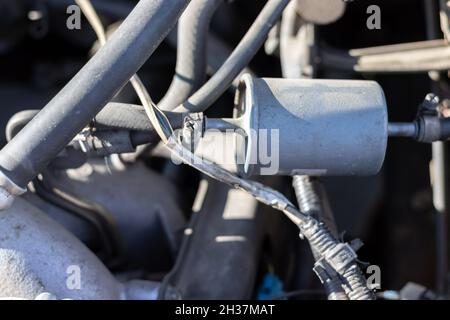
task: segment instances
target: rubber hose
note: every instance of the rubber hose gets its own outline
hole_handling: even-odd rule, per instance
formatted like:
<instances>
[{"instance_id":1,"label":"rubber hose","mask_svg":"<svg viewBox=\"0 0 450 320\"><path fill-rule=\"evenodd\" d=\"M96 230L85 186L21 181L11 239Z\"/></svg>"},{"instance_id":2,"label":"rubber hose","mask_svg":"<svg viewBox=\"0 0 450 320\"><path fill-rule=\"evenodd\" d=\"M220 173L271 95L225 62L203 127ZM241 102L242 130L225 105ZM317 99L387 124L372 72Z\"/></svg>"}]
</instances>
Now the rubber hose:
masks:
<instances>
[{"instance_id":1,"label":"rubber hose","mask_svg":"<svg viewBox=\"0 0 450 320\"><path fill-rule=\"evenodd\" d=\"M228 44L214 34L210 32L208 36L207 55L207 75L212 76L217 72L231 54L232 50L228 45ZM232 84L232 88L233 92L238 87L240 78L243 74L248 73L252 75L255 75L253 71L249 68L245 67L241 72L234 80ZM176 33L171 32L166 39L169 45L176 49L177 46L177 37Z\"/></svg>"},{"instance_id":2,"label":"rubber hose","mask_svg":"<svg viewBox=\"0 0 450 320\"><path fill-rule=\"evenodd\" d=\"M141 0L127 18L110 39L58 94L43 108L35 118L9 142L0 152L0 170L12 181L17 185L23 188L71 141L76 134L81 131L127 82L138 70L156 49L174 25L190 0Z\"/></svg>"},{"instance_id":3,"label":"rubber hose","mask_svg":"<svg viewBox=\"0 0 450 320\"><path fill-rule=\"evenodd\" d=\"M172 110L191 96L204 82L206 74L207 58L207 43L210 23L213 15L223 0L193 0L185 10L178 23L177 50L177 61L175 74L171 84L166 94L157 106L162 110Z\"/></svg>"},{"instance_id":4,"label":"rubber hose","mask_svg":"<svg viewBox=\"0 0 450 320\"><path fill-rule=\"evenodd\" d=\"M109 103L94 117L94 124L95 128L101 130L122 129L136 132L136 136L141 137L138 141L144 141L148 140L153 141L152 136L158 137L142 106L122 103ZM8 142L33 119L38 114L40 110L25 110L15 114L8 122L6 129L6 136ZM170 112L165 113L173 128L177 129L182 127L185 114ZM139 135L137 132L143 133Z\"/></svg>"},{"instance_id":5,"label":"rubber hose","mask_svg":"<svg viewBox=\"0 0 450 320\"><path fill-rule=\"evenodd\" d=\"M146 114L143 106L123 103L108 103L97 115L94 120L96 125L101 129L102 127L111 128L124 129L132 131L138 131L155 132L153 127ZM174 129L182 128L184 117L187 115L173 112L167 112L166 110L165 114Z\"/></svg>"},{"instance_id":6,"label":"rubber hose","mask_svg":"<svg viewBox=\"0 0 450 320\"><path fill-rule=\"evenodd\" d=\"M222 95L241 71L246 67L264 43L270 31L281 15L286 6L289 4L290 0L269 0L257 18L231 55L213 77L206 83L186 101L175 109L177 112L200 112L204 111Z\"/></svg>"}]
</instances>

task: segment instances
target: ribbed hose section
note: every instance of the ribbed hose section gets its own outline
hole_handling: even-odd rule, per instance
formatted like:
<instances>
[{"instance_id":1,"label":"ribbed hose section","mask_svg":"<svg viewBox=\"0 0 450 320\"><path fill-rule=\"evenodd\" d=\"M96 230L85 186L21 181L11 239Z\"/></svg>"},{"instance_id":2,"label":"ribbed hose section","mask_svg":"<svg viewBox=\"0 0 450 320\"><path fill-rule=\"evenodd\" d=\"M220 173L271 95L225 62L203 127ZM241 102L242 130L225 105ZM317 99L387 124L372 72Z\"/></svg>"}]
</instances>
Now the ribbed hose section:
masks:
<instances>
[{"instance_id":1,"label":"ribbed hose section","mask_svg":"<svg viewBox=\"0 0 450 320\"><path fill-rule=\"evenodd\" d=\"M123 129L133 131L144 131L153 133L157 136L156 132L148 118L143 107L144 106L129 104L112 102L107 104L96 116L94 120L96 125L100 127ZM165 112L166 116L174 129L178 129L182 126L185 115L180 113L169 112Z\"/></svg>"},{"instance_id":2,"label":"ribbed hose section","mask_svg":"<svg viewBox=\"0 0 450 320\"><path fill-rule=\"evenodd\" d=\"M312 180L309 176L297 175L293 177L293 185L299 206L301 212L308 215L312 215L314 217L323 221L324 220L324 215L322 201L320 197L317 182ZM328 296L328 300L348 300L348 298L342 287L342 281L337 277L331 277L324 281L323 284ZM322 246L322 242L325 243L328 239L318 237L313 240L318 242L316 245ZM320 253L313 249L315 246L311 246L314 258L317 260L321 258ZM330 223L335 223L331 216ZM331 226L335 229L335 226Z\"/></svg>"},{"instance_id":3,"label":"ribbed hose section","mask_svg":"<svg viewBox=\"0 0 450 320\"><path fill-rule=\"evenodd\" d=\"M158 136L147 116L143 107L138 105L110 102L95 117L93 122L95 129L106 130L111 130L115 129L131 131L143 132L147 133L144 135L139 135L139 137L146 137L153 136L158 140ZM25 110L15 114L9 121L6 128L6 133L7 141L9 141L27 124L38 114L40 110ZM177 129L182 127L185 114L172 112L165 112L165 114L174 129Z\"/></svg>"},{"instance_id":4,"label":"ribbed hose section","mask_svg":"<svg viewBox=\"0 0 450 320\"><path fill-rule=\"evenodd\" d=\"M350 300L375 300L375 296L373 292L368 289L366 284L366 280L359 267L356 263L353 263L340 273L344 281L343 286ZM312 219L301 227L301 231L309 241L312 250L317 251L322 257L326 256L327 251L334 248L338 243L334 238L331 233L323 223L317 223L316 219Z\"/></svg>"},{"instance_id":5,"label":"ribbed hose section","mask_svg":"<svg viewBox=\"0 0 450 320\"><path fill-rule=\"evenodd\" d=\"M340 279L338 278L332 278L324 284L326 291L328 295L328 300L349 300L347 294L343 291Z\"/></svg>"},{"instance_id":6,"label":"ribbed hose section","mask_svg":"<svg viewBox=\"0 0 450 320\"><path fill-rule=\"evenodd\" d=\"M321 202L319 196L311 179L309 176L297 175L293 177L293 185L296 195L300 211L304 213L315 212L319 212L321 209Z\"/></svg>"},{"instance_id":7,"label":"ribbed hose section","mask_svg":"<svg viewBox=\"0 0 450 320\"><path fill-rule=\"evenodd\" d=\"M302 230L307 238L312 249L318 252L322 256L330 249L334 247L336 243L336 240L326 226L322 223L317 223L316 219L311 219L311 222L302 226Z\"/></svg>"},{"instance_id":8,"label":"ribbed hose section","mask_svg":"<svg viewBox=\"0 0 450 320\"><path fill-rule=\"evenodd\" d=\"M353 264L344 272L343 277L347 282L344 286L344 288L350 300L375 300L375 296L373 292L369 290L366 284L366 279L362 272L357 264Z\"/></svg>"},{"instance_id":9,"label":"ribbed hose section","mask_svg":"<svg viewBox=\"0 0 450 320\"><path fill-rule=\"evenodd\" d=\"M177 62L175 75L167 92L163 99L159 102L158 107L162 110L172 110L190 97L204 82L206 74L207 64L207 43L210 24L213 15L223 0L193 0L189 5L181 17L178 23L177 52Z\"/></svg>"}]
</instances>

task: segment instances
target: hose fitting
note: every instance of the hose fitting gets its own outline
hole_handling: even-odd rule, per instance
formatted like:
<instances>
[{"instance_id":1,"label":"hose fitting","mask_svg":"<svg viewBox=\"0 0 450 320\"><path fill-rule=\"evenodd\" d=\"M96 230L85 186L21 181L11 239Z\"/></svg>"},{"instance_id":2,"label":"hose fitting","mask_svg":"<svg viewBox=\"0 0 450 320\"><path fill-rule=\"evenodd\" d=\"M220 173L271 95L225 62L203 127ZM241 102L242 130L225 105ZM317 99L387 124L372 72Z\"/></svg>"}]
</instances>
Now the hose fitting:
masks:
<instances>
[{"instance_id":1,"label":"hose fitting","mask_svg":"<svg viewBox=\"0 0 450 320\"><path fill-rule=\"evenodd\" d=\"M300 227L302 234L309 240L312 250L317 252L322 258L316 262L315 271L322 269L326 271L331 277L336 271L343 282L343 287L350 300L375 300L375 295L367 286L365 278L356 262L357 256L354 248L349 243L341 243L334 239L331 233L324 224L311 217L308 222L304 223Z\"/></svg>"}]
</instances>

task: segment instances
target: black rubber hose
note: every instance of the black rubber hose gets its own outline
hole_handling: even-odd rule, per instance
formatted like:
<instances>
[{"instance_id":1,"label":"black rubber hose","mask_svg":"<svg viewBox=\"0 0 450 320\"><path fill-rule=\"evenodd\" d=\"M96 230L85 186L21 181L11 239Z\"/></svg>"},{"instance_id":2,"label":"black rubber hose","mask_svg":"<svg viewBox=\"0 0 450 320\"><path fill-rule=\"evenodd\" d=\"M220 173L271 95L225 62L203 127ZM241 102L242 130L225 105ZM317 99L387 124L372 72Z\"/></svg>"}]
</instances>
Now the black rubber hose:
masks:
<instances>
[{"instance_id":1,"label":"black rubber hose","mask_svg":"<svg viewBox=\"0 0 450 320\"><path fill-rule=\"evenodd\" d=\"M264 43L268 34L281 15L285 7L289 4L290 0L269 0L257 18L231 55L213 77L196 92L186 101L181 105L176 108L176 111L183 112L200 112L204 111L224 93L236 77L249 63Z\"/></svg>"},{"instance_id":2,"label":"black rubber hose","mask_svg":"<svg viewBox=\"0 0 450 320\"><path fill-rule=\"evenodd\" d=\"M35 118L0 151L0 170L18 186L25 187L73 138L79 131L83 129L138 70L154 51L172 28L190 0L141 0L123 23L108 41L81 70L45 107Z\"/></svg>"},{"instance_id":3,"label":"black rubber hose","mask_svg":"<svg viewBox=\"0 0 450 320\"><path fill-rule=\"evenodd\" d=\"M112 102L107 104L95 117L93 125L96 129L105 130L121 129L136 132L136 137L140 137L140 139L136 138L136 141L154 141L153 137L158 140L158 136L147 116L143 107L139 105ZM15 114L9 121L6 127L6 136L8 142L15 136L38 114L40 110L25 110ZM182 127L185 114L173 112L165 112L165 113L173 128L177 129Z\"/></svg>"},{"instance_id":4,"label":"black rubber hose","mask_svg":"<svg viewBox=\"0 0 450 320\"><path fill-rule=\"evenodd\" d=\"M206 74L207 60L207 44L210 22L213 15L223 0L192 0L179 20L178 25L177 48L177 61L175 74L171 84L166 94L157 106L162 110L173 110L191 96L204 82Z\"/></svg>"},{"instance_id":5,"label":"black rubber hose","mask_svg":"<svg viewBox=\"0 0 450 320\"><path fill-rule=\"evenodd\" d=\"M152 124L149 120L146 114L143 106L123 103L108 103L96 116L94 120L97 128L102 129L102 127L106 127L108 129L113 128L120 129L124 129L132 131L144 131L153 133L157 136ZM174 129L181 128L186 114L165 111L165 114Z\"/></svg>"},{"instance_id":6,"label":"black rubber hose","mask_svg":"<svg viewBox=\"0 0 450 320\"><path fill-rule=\"evenodd\" d=\"M101 129L104 127L109 128L123 129L141 131L154 131L152 125L147 116L143 107L142 106L120 103L109 103L94 117L94 127Z\"/></svg>"}]
</instances>

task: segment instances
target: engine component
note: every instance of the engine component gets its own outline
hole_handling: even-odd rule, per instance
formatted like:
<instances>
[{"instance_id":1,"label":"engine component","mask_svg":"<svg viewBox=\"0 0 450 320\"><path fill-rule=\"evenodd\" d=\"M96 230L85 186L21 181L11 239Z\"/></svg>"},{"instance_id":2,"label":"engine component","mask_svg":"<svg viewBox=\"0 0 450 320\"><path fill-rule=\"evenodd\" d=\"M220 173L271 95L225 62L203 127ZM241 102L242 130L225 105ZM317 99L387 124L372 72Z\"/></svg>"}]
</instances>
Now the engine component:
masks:
<instances>
[{"instance_id":1,"label":"engine component","mask_svg":"<svg viewBox=\"0 0 450 320\"><path fill-rule=\"evenodd\" d=\"M270 165L265 164L260 153L265 146L273 158L278 152L279 162L278 173L290 175L295 174L320 175L370 175L378 172L384 160L387 142L387 109L383 91L377 83L368 81L260 79L244 77L236 99L237 116L241 118L242 127L247 133L246 147L239 151L238 159L245 159L241 172L247 174L263 174L270 171ZM271 142L261 140L262 129L271 134ZM254 140L255 132L258 139Z\"/></svg>"},{"instance_id":2,"label":"engine component","mask_svg":"<svg viewBox=\"0 0 450 320\"><path fill-rule=\"evenodd\" d=\"M144 0L139 2L136 7L110 40L57 96L8 144L0 152L0 162L3 173L8 172L8 177L17 186L23 187L40 172L100 110L142 65L158 46L173 26L187 4L187 0L155 1ZM0 205L4 207L11 203L4 199ZM9 193L7 186L2 185L4 192Z\"/></svg>"},{"instance_id":3,"label":"engine component","mask_svg":"<svg viewBox=\"0 0 450 320\"><path fill-rule=\"evenodd\" d=\"M367 175L376 174L380 169L384 160L387 142L387 116L386 103L382 89L377 83L369 81L315 80L259 79L244 75L236 97L236 119L209 120L208 128L217 128L225 131L237 127L243 130L245 134L237 135L236 150L236 160L239 172L245 176L276 174L291 175L295 174L316 175Z\"/></svg>"},{"instance_id":4,"label":"engine component","mask_svg":"<svg viewBox=\"0 0 450 320\"><path fill-rule=\"evenodd\" d=\"M177 290L183 299L252 299L258 267L263 239L263 223L264 217L257 209L257 201L243 191L231 189L223 184L211 179L205 179L201 182L193 209L194 215L189 226L185 231L183 245L174 269L168 274L163 282L160 293L160 298L173 299L171 292L166 290L168 285ZM220 283L220 279L227 279L227 286L219 286L214 284Z\"/></svg>"},{"instance_id":5,"label":"engine component","mask_svg":"<svg viewBox=\"0 0 450 320\"><path fill-rule=\"evenodd\" d=\"M279 52L282 71L284 78L310 78L314 75L316 62L313 55L316 54L316 49L315 36L317 28L312 24L301 21L296 9L296 2L291 2L285 10L280 24L279 41Z\"/></svg>"},{"instance_id":6,"label":"engine component","mask_svg":"<svg viewBox=\"0 0 450 320\"><path fill-rule=\"evenodd\" d=\"M156 144L159 139L153 127L146 117L145 112L142 106L122 103L108 103L95 117L89 126L74 138L79 143L83 152L92 153L103 156L115 153L122 153L131 152L138 146L144 144L152 143ZM39 113L39 110L24 110L14 115L8 122L6 129L6 138L9 141ZM182 126L185 114L172 112L165 112L166 116L174 127L178 128Z\"/></svg>"},{"instance_id":7,"label":"engine component","mask_svg":"<svg viewBox=\"0 0 450 320\"><path fill-rule=\"evenodd\" d=\"M418 114L414 122L406 123L389 123L388 132L389 130L389 136L396 137L410 137L420 142L429 143L448 140L450 137L450 120L448 117L448 107L443 108L446 110L439 110L440 106L439 97L433 94L428 94L422 104L420 105ZM447 117L443 115L446 113Z\"/></svg>"},{"instance_id":8,"label":"engine component","mask_svg":"<svg viewBox=\"0 0 450 320\"><path fill-rule=\"evenodd\" d=\"M309 241L312 251L317 253L318 258L314 268L317 275L322 279L321 273L325 273L329 276L334 274L338 277L342 277L345 284L344 290L351 300L375 300L375 294L369 289L365 278L358 264L356 251L360 246L360 242L344 243L337 240L323 223L310 215L306 215L299 211L284 195L269 187L257 182L241 178L210 162L201 159L183 146L181 141L175 137L170 136L166 146L175 157L201 172L219 181L227 184L235 189L244 191L260 202L284 213L300 230L300 235ZM155 127L164 125L154 116L150 115L149 117ZM151 112L156 113L156 106L151 106ZM195 127L193 127L190 136L195 136ZM190 132L188 126L186 131Z\"/></svg>"},{"instance_id":9,"label":"engine component","mask_svg":"<svg viewBox=\"0 0 450 320\"><path fill-rule=\"evenodd\" d=\"M112 220L120 238L120 260L126 262L128 268L145 268L154 272L164 271L170 268L173 258L179 247L179 233L185 226L186 221L181 211L172 197L176 197L177 192L171 183L139 162L126 166L120 164L107 166L103 161L94 159L80 168L63 171L57 171L44 175L45 181L54 189L80 199L86 199L106 209L109 214L108 220ZM150 247L143 248L142 246L159 243ZM161 257L158 259L151 259L157 256Z\"/></svg>"},{"instance_id":10,"label":"engine component","mask_svg":"<svg viewBox=\"0 0 450 320\"><path fill-rule=\"evenodd\" d=\"M309 214L324 222L328 227L333 236L338 237L336 224L327 200L325 191L321 183L307 176L297 175L293 177L293 184L300 210L306 214ZM342 286L342 283L340 279L335 273L329 274L325 272L320 272L316 267L315 271L318 271L318 275L324 286L329 300L349 300ZM317 252L313 251L314 258L319 261L320 257Z\"/></svg>"},{"instance_id":11,"label":"engine component","mask_svg":"<svg viewBox=\"0 0 450 320\"><path fill-rule=\"evenodd\" d=\"M143 297L136 291L136 287L132 282L130 287L117 281L109 271L92 252L70 233L39 210L19 197L11 208L2 212L0 216L0 231L2 235L0 239L0 298L17 298L34 299L41 294L47 292L59 299L125 299L138 296L148 299L154 298L155 283L146 282L148 296Z\"/></svg>"}]
</instances>

